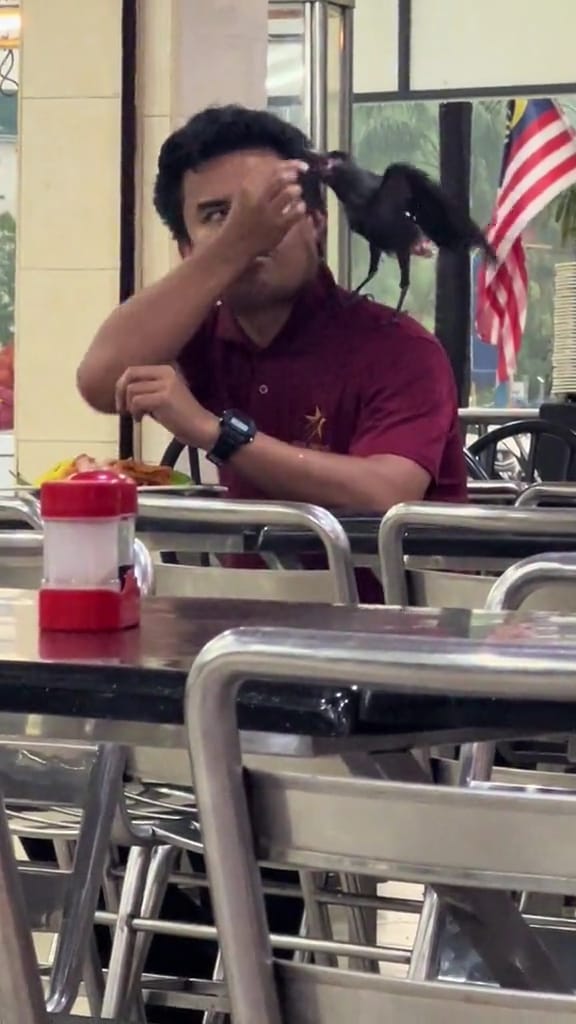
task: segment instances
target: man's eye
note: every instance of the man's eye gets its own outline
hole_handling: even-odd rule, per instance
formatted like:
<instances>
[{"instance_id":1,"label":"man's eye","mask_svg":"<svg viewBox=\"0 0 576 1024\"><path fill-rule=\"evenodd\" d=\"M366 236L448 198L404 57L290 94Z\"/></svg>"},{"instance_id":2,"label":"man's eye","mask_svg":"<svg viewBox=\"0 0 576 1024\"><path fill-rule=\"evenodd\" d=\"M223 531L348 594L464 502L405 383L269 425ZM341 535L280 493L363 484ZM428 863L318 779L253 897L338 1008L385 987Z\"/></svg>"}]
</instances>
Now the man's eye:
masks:
<instances>
[{"instance_id":1,"label":"man's eye","mask_svg":"<svg viewBox=\"0 0 576 1024\"><path fill-rule=\"evenodd\" d=\"M208 211L204 214L203 219L203 223L218 223L224 220L227 215L228 210L222 209L214 210Z\"/></svg>"}]
</instances>

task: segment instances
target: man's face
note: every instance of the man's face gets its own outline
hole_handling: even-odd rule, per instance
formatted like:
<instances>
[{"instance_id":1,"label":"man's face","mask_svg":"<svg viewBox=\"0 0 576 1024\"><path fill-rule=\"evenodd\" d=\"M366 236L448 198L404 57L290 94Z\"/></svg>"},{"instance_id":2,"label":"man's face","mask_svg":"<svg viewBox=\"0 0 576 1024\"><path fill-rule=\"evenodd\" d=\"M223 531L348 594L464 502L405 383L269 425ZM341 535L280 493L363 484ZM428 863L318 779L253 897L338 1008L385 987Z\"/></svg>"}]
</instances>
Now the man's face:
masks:
<instances>
[{"instance_id":1,"label":"man's face","mask_svg":"<svg viewBox=\"0 0 576 1024\"><path fill-rule=\"evenodd\" d=\"M254 262L230 288L224 297L237 309L260 308L292 299L302 287L315 276L319 261L318 251L320 234L323 229L323 217L310 215L293 227L266 260ZM239 186L247 176L281 162L277 155L267 150L247 150L233 153L210 160L196 171L187 172L183 181L184 218L193 249L198 249L212 240L223 224ZM186 247L180 247L184 255L190 250Z\"/></svg>"}]
</instances>

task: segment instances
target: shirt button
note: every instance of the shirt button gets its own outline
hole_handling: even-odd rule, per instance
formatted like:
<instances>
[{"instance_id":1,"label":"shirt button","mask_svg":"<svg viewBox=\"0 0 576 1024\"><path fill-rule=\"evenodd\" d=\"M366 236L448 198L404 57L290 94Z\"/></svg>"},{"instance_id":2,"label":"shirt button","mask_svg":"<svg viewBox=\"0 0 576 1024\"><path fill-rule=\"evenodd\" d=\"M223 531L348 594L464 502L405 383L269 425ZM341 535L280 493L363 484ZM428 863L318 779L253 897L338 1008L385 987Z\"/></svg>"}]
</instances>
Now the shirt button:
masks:
<instances>
[{"instance_id":1,"label":"shirt button","mask_svg":"<svg viewBox=\"0 0 576 1024\"><path fill-rule=\"evenodd\" d=\"M265 384L261 384L258 389L260 394L264 395L268 394L269 389L267 385Z\"/></svg>"}]
</instances>

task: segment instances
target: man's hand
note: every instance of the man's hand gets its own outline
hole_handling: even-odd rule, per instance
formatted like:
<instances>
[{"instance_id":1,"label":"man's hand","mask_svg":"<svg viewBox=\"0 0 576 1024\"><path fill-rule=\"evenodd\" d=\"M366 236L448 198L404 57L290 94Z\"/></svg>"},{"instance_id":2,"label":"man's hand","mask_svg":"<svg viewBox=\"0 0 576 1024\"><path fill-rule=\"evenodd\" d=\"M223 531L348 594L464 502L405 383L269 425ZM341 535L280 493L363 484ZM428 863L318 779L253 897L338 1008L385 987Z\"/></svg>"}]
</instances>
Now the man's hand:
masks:
<instances>
[{"instance_id":1,"label":"man's hand","mask_svg":"<svg viewBox=\"0 0 576 1024\"><path fill-rule=\"evenodd\" d=\"M131 415L138 422L148 414L180 440L195 447L210 449L217 439L219 427L217 418L200 404L190 391L184 379L172 365L131 367L119 379L116 386L116 409L118 413Z\"/></svg>"},{"instance_id":2,"label":"man's hand","mask_svg":"<svg viewBox=\"0 0 576 1024\"><path fill-rule=\"evenodd\" d=\"M224 243L232 250L240 252L247 262L275 249L290 229L306 216L306 206L302 199L302 190L298 177L308 170L308 165L300 161L283 161L270 168L258 169L241 184L232 202L229 214L218 240L219 245Z\"/></svg>"}]
</instances>

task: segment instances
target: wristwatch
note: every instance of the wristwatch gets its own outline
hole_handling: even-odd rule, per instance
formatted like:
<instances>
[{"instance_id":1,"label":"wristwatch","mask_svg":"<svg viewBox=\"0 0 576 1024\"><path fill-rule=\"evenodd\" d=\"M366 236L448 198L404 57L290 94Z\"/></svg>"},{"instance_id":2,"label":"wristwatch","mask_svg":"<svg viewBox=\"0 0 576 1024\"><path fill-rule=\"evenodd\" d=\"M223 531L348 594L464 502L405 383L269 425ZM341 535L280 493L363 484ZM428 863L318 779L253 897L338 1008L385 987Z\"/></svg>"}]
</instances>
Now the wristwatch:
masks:
<instances>
[{"instance_id":1,"label":"wristwatch","mask_svg":"<svg viewBox=\"0 0 576 1024\"><path fill-rule=\"evenodd\" d=\"M254 421L239 411L233 410L226 410L220 420L220 431L219 436L212 450L207 453L207 459L218 467L224 465L238 449L253 442L257 431Z\"/></svg>"}]
</instances>

